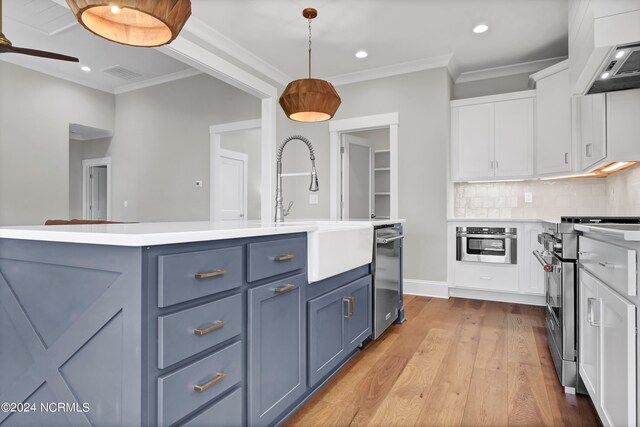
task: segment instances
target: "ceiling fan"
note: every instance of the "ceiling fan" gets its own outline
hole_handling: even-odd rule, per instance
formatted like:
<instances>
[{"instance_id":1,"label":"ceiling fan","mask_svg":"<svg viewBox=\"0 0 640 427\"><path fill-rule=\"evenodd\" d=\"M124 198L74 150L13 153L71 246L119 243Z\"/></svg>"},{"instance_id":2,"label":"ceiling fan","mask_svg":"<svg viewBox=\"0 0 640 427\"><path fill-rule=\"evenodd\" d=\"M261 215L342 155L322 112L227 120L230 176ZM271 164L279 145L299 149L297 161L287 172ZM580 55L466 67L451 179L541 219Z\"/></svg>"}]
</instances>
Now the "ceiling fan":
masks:
<instances>
[{"instance_id":1,"label":"ceiling fan","mask_svg":"<svg viewBox=\"0 0 640 427\"><path fill-rule=\"evenodd\" d=\"M79 62L79 58L72 57L51 52L43 51L32 49L17 47L13 46L12 44L5 36L2 32L2 0L0 0L0 54L5 53L13 53L59 60L73 62Z\"/></svg>"}]
</instances>

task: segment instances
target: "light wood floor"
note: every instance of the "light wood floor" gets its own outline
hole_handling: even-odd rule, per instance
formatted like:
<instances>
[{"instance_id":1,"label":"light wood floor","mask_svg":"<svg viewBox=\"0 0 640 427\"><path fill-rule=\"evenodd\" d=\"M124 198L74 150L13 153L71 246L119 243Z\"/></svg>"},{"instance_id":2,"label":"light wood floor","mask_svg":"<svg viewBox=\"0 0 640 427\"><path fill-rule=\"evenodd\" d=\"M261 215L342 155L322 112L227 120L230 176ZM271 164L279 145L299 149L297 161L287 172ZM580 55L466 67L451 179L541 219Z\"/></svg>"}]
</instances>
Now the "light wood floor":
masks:
<instances>
[{"instance_id":1,"label":"light wood floor","mask_svg":"<svg viewBox=\"0 0 640 427\"><path fill-rule=\"evenodd\" d=\"M541 307L453 298L443 299L407 296L405 300L407 322L402 325L392 325L384 335L357 355L308 402L287 421L286 426L504 426L508 425L531 426L595 426L600 424L586 396L565 395L558 381L547 345L544 327L544 313Z\"/></svg>"}]
</instances>

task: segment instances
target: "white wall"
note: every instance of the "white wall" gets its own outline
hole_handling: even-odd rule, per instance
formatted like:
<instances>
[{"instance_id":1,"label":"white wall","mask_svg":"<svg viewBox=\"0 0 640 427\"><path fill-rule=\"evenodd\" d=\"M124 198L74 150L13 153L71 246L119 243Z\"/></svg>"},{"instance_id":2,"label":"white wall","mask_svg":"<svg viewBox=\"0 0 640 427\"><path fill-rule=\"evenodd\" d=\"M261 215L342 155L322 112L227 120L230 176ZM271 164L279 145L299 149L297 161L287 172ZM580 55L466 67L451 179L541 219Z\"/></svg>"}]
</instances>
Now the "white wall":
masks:
<instances>
[{"instance_id":1,"label":"white wall","mask_svg":"<svg viewBox=\"0 0 640 427\"><path fill-rule=\"evenodd\" d=\"M77 123L103 129L114 129L114 110L115 100L113 95L85 87L24 68L0 61L0 225L14 225L43 224L47 218L67 218L69 214L69 123Z\"/></svg>"},{"instance_id":2,"label":"white wall","mask_svg":"<svg viewBox=\"0 0 640 427\"><path fill-rule=\"evenodd\" d=\"M449 132L449 107L451 88L451 81L446 68L440 68L336 87L343 102L335 118L340 119L392 112L398 112L400 117L399 134L399 215L407 220L405 246L405 277L412 279L446 281L446 214L447 166ZM300 218L327 218L329 214L329 136L327 123L295 124L289 129L308 137L316 148L317 165L320 182L320 204L308 205L308 178L301 179L285 188L285 202L293 197L296 203L292 214ZM309 161L306 147L298 148L296 164L301 171L308 170ZM290 158L285 158L285 166L289 166Z\"/></svg>"},{"instance_id":3,"label":"white wall","mask_svg":"<svg viewBox=\"0 0 640 427\"><path fill-rule=\"evenodd\" d=\"M478 80L459 83L455 83L453 87L453 99L460 99L492 95L519 91L528 90L529 75L534 73L532 72L505 76L494 78Z\"/></svg>"},{"instance_id":4,"label":"white wall","mask_svg":"<svg viewBox=\"0 0 640 427\"><path fill-rule=\"evenodd\" d=\"M248 181L247 208L246 218L250 220L255 220L260 219L261 211L261 193L260 189L261 185L261 132L260 129L221 134L221 148L246 154L248 157L248 170L247 177Z\"/></svg>"}]
</instances>

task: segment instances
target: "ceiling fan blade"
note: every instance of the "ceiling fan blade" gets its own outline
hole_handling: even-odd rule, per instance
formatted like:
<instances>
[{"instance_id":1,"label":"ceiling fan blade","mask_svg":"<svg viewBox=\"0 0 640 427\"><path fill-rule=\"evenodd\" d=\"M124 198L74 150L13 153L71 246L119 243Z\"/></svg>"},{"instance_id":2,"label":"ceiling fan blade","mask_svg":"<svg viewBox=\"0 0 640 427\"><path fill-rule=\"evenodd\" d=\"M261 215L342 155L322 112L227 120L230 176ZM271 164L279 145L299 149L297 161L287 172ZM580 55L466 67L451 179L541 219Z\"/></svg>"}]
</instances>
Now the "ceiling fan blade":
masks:
<instances>
[{"instance_id":1,"label":"ceiling fan blade","mask_svg":"<svg viewBox=\"0 0 640 427\"><path fill-rule=\"evenodd\" d=\"M12 46L0 46L0 53L14 53L46 58L49 59L59 60L73 62L79 62L78 58L68 56L51 52L37 50L33 49L23 48Z\"/></svg>"}]
</instances>

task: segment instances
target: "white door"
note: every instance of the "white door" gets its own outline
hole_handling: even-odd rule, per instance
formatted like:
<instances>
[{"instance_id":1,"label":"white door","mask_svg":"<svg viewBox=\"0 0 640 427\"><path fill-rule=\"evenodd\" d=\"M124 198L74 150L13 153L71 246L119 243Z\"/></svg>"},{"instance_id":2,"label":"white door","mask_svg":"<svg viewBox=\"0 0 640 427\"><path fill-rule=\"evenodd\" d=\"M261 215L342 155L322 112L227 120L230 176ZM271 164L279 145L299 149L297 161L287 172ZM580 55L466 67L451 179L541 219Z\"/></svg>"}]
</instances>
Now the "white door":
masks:
<instances>
[{"instance_id":1,"label":"white door","mask_svg":"<svg viewBox=\"0 0 640 427\"><path fill-rule=\"evenodd\" d=\"M454 164L454 178L460 180L488 178L494 176L494 103L456 107L452 109L452 157L457 160Z\"/></svg>"},{"instance_id":2,"label":"white door","mask_svg":"<svg viewBox=\"0 0 640 427\"><path fill-rule=\"evenodd\" d=\"M494 141L495 163L495 177L524 177L533 175L534 135L534 98L527 98L494 103L494 130L495 134Z\"/></svg>"},{"instance_id":3,"label":"white door","mask_svg":"<svg viewBox=\"0 0 640 427\"><path fill-rule=\"evenodd\" d=\"M598 366L599 338L600 332L599 327L601 310L598 298L598 282L580 267L579 273L579 373L584 382L588 392L597 407L599 403L598 388Z\"/></svg>"},{"instance_id":4,"label":"white door","mask_svg":"<svg viewBox=\"0 0 640 427\"><path fill-rule=\"evenodd\" d=\"M107 168L106 164L101 166L93 166L89 168L89 183L88 187L89 195L89 216L88 214L90 220L107 220Z\"/></svg>"},{"instance_id":5,"label":"white door","mask_svg":"<svg viewBox=\"0 0 640 427\"><path fill-rule=\"evenodd\" d=\"M571 105L568 70L564 70L538 81L536 86L537 98L536 108L537 114L537 174L546 174L572 171Z\"/></svg>"},{"instance_id":6,"label":"white door","mask_svg":"<svg viewBox=\"0 0 640 427\"><path fill-rule=\"evenodd\" d=\"M215 183L217 190L215 193L214 208L216 212L215 218L219 220L241 220L245 218L247 205L247 179L248 157L246 154L221 149L217 162L217 166L220 173L216 176L220 177L219 182Z\"/></svg>"},{"instance_id":7,"label":"white door","mask_svg":"<svg viewBox=\"0 0 640 427\"><path fill-rule=\"evenodd\" d=\"M603 284L599 284L598 291L602 307L600 353L600 406L607 423L612 426L627 426L636 425L636 387L637 383L636 370L636 307Z\"/></svg>"},{"instance_id":8,"label":"white door","mask_svg":"<svg viewBox=\"0 0 640 427\"><path fill-rule=\"evenodd\" d=\"M352 220L357 219L370 219L372 214L373 186L373 151L371 143L363 138L352 135L346 134L343 137L343 153L342 157L343 167L343 218Z\"/></svg>"}]
</instances>

